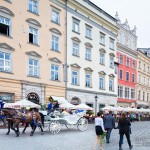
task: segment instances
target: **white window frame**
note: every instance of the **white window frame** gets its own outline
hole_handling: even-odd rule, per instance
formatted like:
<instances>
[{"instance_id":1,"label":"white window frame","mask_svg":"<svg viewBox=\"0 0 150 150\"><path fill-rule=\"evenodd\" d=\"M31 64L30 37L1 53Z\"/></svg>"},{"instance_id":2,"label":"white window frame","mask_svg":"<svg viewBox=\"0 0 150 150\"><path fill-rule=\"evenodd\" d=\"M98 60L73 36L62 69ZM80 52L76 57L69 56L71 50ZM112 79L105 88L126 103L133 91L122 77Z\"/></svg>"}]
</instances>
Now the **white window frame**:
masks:
<instances>
[{"instance_id":1,"label":"white window frame","mask_svg":"<svg viewBox=\"0 0 150 150\"><path fill-rule=\"evenodd\" d=\"M135 83L135 74L132 74L132 82ZM134 77L134 82L133 80Z\"/></svg>"},{"instance_id":2,"label":"white window frame","mask_svg":"<svg viewBox=\"0 0 150 150\"><path fill-rule=\"evenodd\" d=\"M79 42L77 42L73 40L72 43L72 55L77 56L79 56ZM78 47L74 47L74 43L76 45L78 45ZM74 52L75 52L75 53L74 54Z\"/></svg>"},{"instance_id":3,"label":"white window frame","mask_svg":"<svg viewBox=\"0 0 150 150\"><path fill-rule=\"evenodd\" d=\"M120 64L123 64L123 56L124 55L120 54L119 61ZM122 63L121 60L121 55L122 57Z\"/></svg>"},{"instance_id":4,"label":"white window frame","mask_svg":"<svg viewBox=\"0 0 150 150\"><path fill-rule=\"evenodd\" d=\"M104 90L105 88L105 76L99 76L99 88L100 90ZM102 79L102 80L101 81L101 79Z\"/></svg>"},{"instance_id":5,"label":"white window frame","mask_svg":"<svg viewBox=\"0 0 150 150\"><path fill-rule=\"evenodd\" d=\"M147 93L143 91L143 101L145 101L145 96L146 94L144 93Z\"/></svg>"},{"instance_id":6,"label":"white window frame","mask_svg":"<svg viewBox=\"0 0 150 150\"><path fill-rule=\"evenodd\" d=\"M92 27L91 27L87 25L86 26L85 33L85 37L92 39Z\"/></svg>"},{"instance_id":7,"label":"white window frame","mask_svg":"<svg viewBox=\"0 0 150 150\"><path fill-rule=\"evenodd\" d=\"M4 51L0 49L0 53L3 53L4 55L4 59L0 58L0 61L3 61L4 62L4 66L2 66L4 69L0 71L1 72L11 73L12 71L12 56L11 52L9 52L6 50L4 50ZM10 61L6 60L6 54L8 54L10 59L8 60ZM6 64L7 61L10 65L9 66L7 65Z\"/></svg>"},{"instance_id":8,"label":"white window frame","mask_svg":"<svg viewBox=\"0 0 150 150\"><path fill-rule=\"evenodd\" d=\"M33 43L30 42L30 41L28 42L35 45L38 45L39 44L39 28L36 27L31 25L29 25L29 29L28 29L29 31L28 32L29 32L29 34L33 34ZM37 39L37 42L35 41L35 37L34 36L36 36ZM34 32L30 32L30 30L32 28L32 29ZM35 33L35 30L37 30L37 34ZM28 40L30 40L28 39ZM29 35L28 36L29 36Z\"/></svg>"},{"instance_id":9,"label":"white window frame","mask_svg":"<svg viewBox=\"0 0 150 150\"><path fill-rule=\"evenodd\" d=\"M131 88L131 99L135 99L135 97L136 91L135 93L136 90Z\"/></svg>"},{"instance_id":10,"label":"white window frame","mask_svg":"<svg viewBox=\"0 0 150 150\"><path fill-rule=\"evenodd\" d=\"M141 96L141 92L142 91L138 90L138 100L140 100Z\"/></svg>"},{"instance_id":11,"label":"white window frame","mask_svg":"<svg viewBox=\"0 0 150 150\"><path fill-rule=\"evenodd\" d=\"M72 70L71 73L71 81L72 85L78 85L79 83L79 72L76 70ZM73 75L73 72L76 72L76 75ZM76 83L74 82L75 80L75 78L77 82Z\"/></svg>"},{"instance_id":12,"label":"white window frame","mask_svg":"<svg viewBox=\"0 0 150 150\"><path fill-rule=\"evenodd\" d=\"M129 73L130 72L126 72L126 81L127 81L130 81L130 77L130 73ZM128 73L129 76L128 78L129 78L128 80L127 79L127 73Z\"/></svg>"},{"instance_id":13,"label":"white window frame","mask_svg":"<svg viewBox=\"0 0 150 150\"><path fill-rule=\"evenodd\" d=\"M28 60L28 76L31 77L39 77L40 75L40 69L39 64L40 62L38 61L40 60L32 57L29 57ZM37 66L36 67L33 65L31 65L29 64L30 60L37 61ZM30 74L30 66L34 68L33 69L32 72L34 73ZM37 76L35 73L35 67L37 70Z\"/></svg>"},{"instance_id":14,"label":"white window frame","mask_svg":"<svg viewBox=\"0 0 150 150\"><path fill-rule=\"evenodd\" d=\"M110 68L114 68L114 57L112 56L110 56L109 61L109 66Z\"/></svg>"},{"instance_id":15,"label":"white window frame","mask_svg":"<svg viewBox=\"0 0 150 150\"><path fill-rule=\"evenodd\" d=\"M132 60L132 68L135 69L135 60Z\"/></svg>"},{"instance_id":16,"label":"white window frame","mask_svg":"<svg viewBox=\"0 0 150 150\"><path fill-rule=\"evenodd\" d=\"M55 33L51 32L51 41L50 39L51 50L58 52L60 52L60 35L59 35ZM53 49L53 43L52 45L53 41L55 44L58 43L58 49L55 49L55 45ZM58 40L57 42L52 40L54 39L52 37L54 36L54 37L59 39Z\"/></svg>"},{"instance_id":17,"label":"white window frame","mask_svg":"<svg viewBox=\"0 0 150 150\"><path fill-rule=\"evenodd\" d=\"M123 70L120 70L119 73L119 77L122 81L123 79ZM120 72L122 71L122 78L121 78L120 74L121 76Z\"/></svg>"},{"instance_id":18,"label":"white window frame","mask_svg":"<svg viewBox=\"0 0 150 150\"><path fill-rule=\"evenodd\" d=\"M139 73L138 78L138 83L142 82L141 81L141 75Z\"/></svg>"},{"instance_id":19,"label":"white window frame","mask_svg":"<svg viewBox=\"0 0 150 150\"><path fill-rule=\"evenodd\" d=\"M114 50L115 46L115 40L111 38L110 37L109 48L112 50Z\"/></svg>"},{"instance_id":20,"label":"white window frame","mask_svg":"<svg viewBox=\"0 0 150 150\"><path fill-rule=\"evenodd\" d=\"M36 14L40 13L39 12L39 0L28 0L28 10L33 13ZM34 6L33 1L36 1L37 5L36 10L35 12L33 9L35 9L35 5L34 7L33 4ZM30 1L32 6L32 10L31 10L30 9L29 4L30 6ZM31 1L32 1L33 2L31 2Z\"/></svg>"},{"instance_id":21,"label":"white window frame","mask_svg":"<svg viewBox=\"0 0 150 150\"><path fill-rule=\"evenodd\" d=\"M104 52L100 52L100 63L101 65L105 65L105 53Z\"/></svg>"},{"instance_id":22,"label":"white window frame","mask_svg":"<svg viewBox=\"0 0 150 150\"><path fill-rule=\"evenodd\" d=\"M85 49L85 59L87 60L91 60L91 56L92 56L91 52L91 48L87 47ZM87 52L87 50L88 50L88 51Z\"/></svg>"},{"instance_id":23,"label":"white window frame","mask_svg":"<svg viewBox=\"0 0 150 150\"><path fill-rule=\"evenodd\" d=\"M109 78L109 91L114 91L114 79L113 78Z\"/></svg>"},{"instance_id":24,"label":"white window frame","mask_svg":"<svg viewBox=\"0 0 150 150\"><path fill-rule=\"evenodd\" d=\"M118 96L119 98L123 98L123 94L124 90L123 92L123 86L118 86Z\"/></svg>"},{"instance_id":25,"label":"white window frame","mask_svg":"<svg viewBox=\"0 0 150 150\"><path fill-rule=\"evenodd\" d=\"M53 81L59 81L60 79L60 66L57 64L51 63L50 70L50 79ZM54 78L52 75L52 71L54 72ZM54 65L54 69L52 70L52 65L53 67ZM56 76L57 74L58 78L56 80ZM56 70L56 66L58 69L59 70ZM53 78L52 79L52 77L53 77Z\"/></svg>"},{"instance_id":26,"label":"white window frame","mask_svg":"<svg viewBox=\"0 0 150 150\"><path fill-rule=\"evenodd\" d=\"M125 98L128 99L129 99L130 94L130 90L129 87L125 87Z\"/></svg>"},{"instance_id":27,"label":"white window frame","mask_svg":"<svg viewBox=\"0 0 150 150\"><path fill-rule=\"evenodd\" d=\"M126 57L126 66L129 67L130 67L130 58L128 57Z\"/></svg>"},{"instance_id":28,"label":"white window frame","mask_svg":"<svg viewBox=\"0 0 150 150\"><path fill-rule=\"evenodd\" d=\"M77 33L81 32L80 31L80 21L74 18L73 17L72 26L72 30ZM76 28L76 27L77 27L77 31ZM74 26L76 25L78 26Z\"/></svg>"},{"instance_id":29,"label":"white window frame","mask_svg":"<svg viewBox=\"0 0 150 150\"><path fill-rule=\"evenodd\" d=\"M60 11L56 10L56 9L52 8L52 10L51 10L51 21L57 24L60 24ZM53 17L57 17L55 19ZM54 15L53 13L55 13ZM57 22L56 20L58 20ZM56 15L56 14L58 14ZM57 18L57 19L56 19Z\"/></svg>"},{"instance_id":30,"label":"white window frame","mask_svg":"<svg viewBox=\"0 0 150 150\"><path fill-rule=\"evenodd\" d=\"M85 86L87 87L91 87L92 84L90 83L92 83L91 80L92 82L91 75L92 74L86 73L85 78ZM89 76L89 78L86 77Z\"/></svg>"},{"instance_id":31,"label":"white window frame","mask_svg":"<svg viewBox=\"0 0 150 150\"><path fill-rule=\"evenodd\" d=\"M105 45L105 34L101 32L100 33L100 44Z\"/></svg>"}]
</instances>

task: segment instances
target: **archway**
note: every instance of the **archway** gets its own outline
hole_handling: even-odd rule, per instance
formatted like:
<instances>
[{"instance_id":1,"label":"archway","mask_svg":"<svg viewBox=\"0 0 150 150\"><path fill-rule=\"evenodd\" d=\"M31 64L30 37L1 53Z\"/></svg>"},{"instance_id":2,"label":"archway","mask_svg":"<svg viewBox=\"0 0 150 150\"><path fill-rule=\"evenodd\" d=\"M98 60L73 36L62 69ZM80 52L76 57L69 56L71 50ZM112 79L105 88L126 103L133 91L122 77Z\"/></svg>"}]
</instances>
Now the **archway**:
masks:
<instances>
[{"instance_id":1,"label":"archway","mask_svg":"<svg viewBox=\"0 0 150 150\"><path fill-rule=\"evenodd\" d=\"M81 104L81 101L78 97L74 96L74 98L73 96L70 102L70 103L74 105L78 105Z\"/></svg>"},{"instance_id":2,"label":"archway","mask_svg":"<svg viewBox=\"0 0 150 150\"><path fill-rule=\"evenodd\" d=\"M28 94L26 98L28 98L26 99L34 103L39 104L39 98L38 94L32 92Z\"/></svg>"}]
</instances>

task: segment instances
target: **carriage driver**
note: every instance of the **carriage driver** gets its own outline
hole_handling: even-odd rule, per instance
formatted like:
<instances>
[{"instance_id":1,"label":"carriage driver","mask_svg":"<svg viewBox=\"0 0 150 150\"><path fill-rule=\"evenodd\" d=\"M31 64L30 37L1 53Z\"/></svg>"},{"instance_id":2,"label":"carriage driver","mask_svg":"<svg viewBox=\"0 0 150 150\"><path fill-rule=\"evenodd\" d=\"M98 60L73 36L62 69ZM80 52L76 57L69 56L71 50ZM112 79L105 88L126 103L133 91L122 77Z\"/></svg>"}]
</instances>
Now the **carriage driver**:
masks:
<instances>
[{"instance_id":1,"label":"carriage driver","mask_svg":"<svg viewBox=\"0 0 150 150\"><path fill-rule=\"evenodd\" d=\"M4 108L4 104L5 104L1 98L0 96L0 109L3 109Z\"/></svg>"}]
</instances>

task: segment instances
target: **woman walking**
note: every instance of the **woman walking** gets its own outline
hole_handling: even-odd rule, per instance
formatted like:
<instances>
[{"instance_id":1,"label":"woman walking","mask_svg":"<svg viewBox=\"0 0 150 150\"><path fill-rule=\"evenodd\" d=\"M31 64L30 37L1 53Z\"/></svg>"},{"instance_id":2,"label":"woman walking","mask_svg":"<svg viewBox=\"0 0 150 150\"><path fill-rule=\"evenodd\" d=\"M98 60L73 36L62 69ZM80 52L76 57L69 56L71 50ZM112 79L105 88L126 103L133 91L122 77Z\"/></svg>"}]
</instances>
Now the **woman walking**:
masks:
<instances>
[{"instance_id":1,"label":"woman walking","mask_svg":"<svg viewBox=\"0 0 150 150\"><path fill-rule=\"evenodd\" d=\"M120 119L119 120L118 125L120 137L119 144L119 150L122 150L123 137L125 133L128 142L129 148L132 149L133 147L133 145L131 145L130 135L131 127L130 129L131 124L127 117L126 118L126 114L124 113L122 113L122 115Z\"/></svg>"},{"instance_id":2,"label":"woman walking","mask_svg":"<svg viewBox=\"0 0 150 150\"><path fill-rule=\"evenodd\" d=\"M97 117L95 119L95 130L96 134L97 138L96 136L96 141L93 149L95 150L96 148L96 146L99 140L100 140L100 150L104 150L102 149L103 139L103 132L106 132L104 128L103 120L102 117L102 113L98 112L97 115Z\"/></svg>"}]
</instances>

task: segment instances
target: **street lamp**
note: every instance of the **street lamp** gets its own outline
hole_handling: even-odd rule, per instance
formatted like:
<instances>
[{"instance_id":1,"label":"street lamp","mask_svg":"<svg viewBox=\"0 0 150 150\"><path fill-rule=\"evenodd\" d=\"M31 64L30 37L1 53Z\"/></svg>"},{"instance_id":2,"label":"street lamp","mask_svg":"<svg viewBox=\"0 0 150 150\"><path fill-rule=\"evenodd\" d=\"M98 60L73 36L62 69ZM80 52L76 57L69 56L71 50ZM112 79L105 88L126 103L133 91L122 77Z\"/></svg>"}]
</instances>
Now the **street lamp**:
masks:
<instances>
[{"instance_id":1,"label":"street lamp","mask_svg":"<svg viewBox=\"0 0 150 150\"><path fill-rule=\"evenodd\" d=\"M95 98L95 117L97 114L97 102L98 96L97 95L93 98Z\"/></svg>"}]
</instances>

